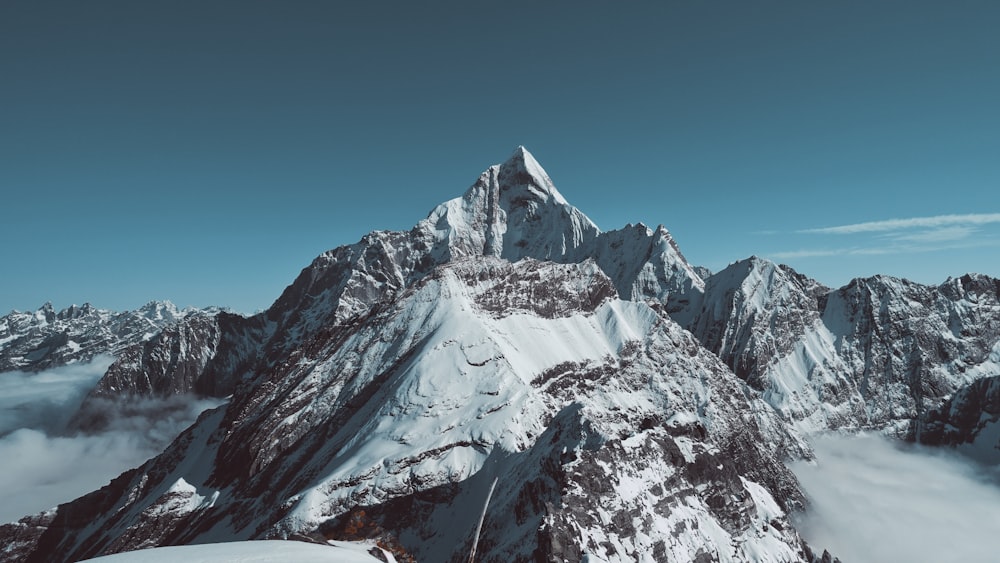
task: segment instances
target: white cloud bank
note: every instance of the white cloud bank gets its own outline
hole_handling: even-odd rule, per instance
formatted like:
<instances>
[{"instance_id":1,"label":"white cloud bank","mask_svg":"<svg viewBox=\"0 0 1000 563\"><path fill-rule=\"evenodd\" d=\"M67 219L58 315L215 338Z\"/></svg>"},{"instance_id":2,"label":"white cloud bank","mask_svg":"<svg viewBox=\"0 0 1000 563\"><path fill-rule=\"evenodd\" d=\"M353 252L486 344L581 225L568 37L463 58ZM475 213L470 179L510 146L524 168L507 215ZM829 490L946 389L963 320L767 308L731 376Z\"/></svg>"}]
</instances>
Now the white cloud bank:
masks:
<instances>
[{"instance_id":1,"label":"white cloud bank","mask_svg":"<svg viewBox=\"0 0 1000 563\"><path fill-rule=\"evenodd\" d=\"M53 432L61 431L79 406L85 396L96 384L113 361L111 356L101 356L86 364L73 364L38 373L9 372L0 374L0 437L21 428L30 428Z\"/></svg>"},{"instance_id":2,"label":"white cloud bank","mask_svg":"<svg viewBox=\"0 0 1000 563\"><path fill-rule=\"evenodd\" d=\"M996 472L965 460L950 450L909 447L876 436L840 437L827 436L814 440L817 464L797 463L792 466L812 503L811 509L800 523L800 531L813 548L820 552L825 549L849 563L873 563L885 561L994 563L1000 552L1000 494Z\"/></svg>"},{"instance_id":3,"label":"white cloud bank","mask_svg":"<svg viewBox=\"0 0 1000 563\"><path fill-rule=\"evenodd\" d=\"M124 402L106 402L101 405L103 414L101 429L91 434L67 435L67 424L82 402L110 364L112 358L100 358L88 364L73 365L35 374L12 372L0 374L0 516L0 524L45 510L101 487L125 470L137 466L158 453L181 431L192 423L201 411L219 405L219 401L181 397L159 400L136 400Z\"/></svg>"}]
</instances>

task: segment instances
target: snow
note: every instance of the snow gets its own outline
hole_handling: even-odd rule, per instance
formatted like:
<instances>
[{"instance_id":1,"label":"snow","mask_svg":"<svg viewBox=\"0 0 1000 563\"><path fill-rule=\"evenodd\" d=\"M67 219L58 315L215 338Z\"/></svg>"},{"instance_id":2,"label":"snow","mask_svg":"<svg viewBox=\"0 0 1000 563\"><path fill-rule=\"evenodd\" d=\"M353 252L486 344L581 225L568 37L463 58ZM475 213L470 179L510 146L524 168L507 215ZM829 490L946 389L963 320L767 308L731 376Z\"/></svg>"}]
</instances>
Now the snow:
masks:
<instances>
[{"instance_id":1,"label":"snow","mask_svg":"<svg viewBox=\"0 0 1000 563\"><path fill-rule=\"evenodd\" d=\"M456 258L406 289L391 304L328 349L298 357L276 392L295 400L295 410L276 410L254 424L267 429L261 443L279 453L282 446L315 436L304 479L279 494L284 509L277 522L262 520L242 525L243 534L255 529L276 536L317 526L352 507L378 504L413 492L453 484L482 483L482 497L465 492L460 503L478 514L489 482L498 470L489 460L513 460L536 447L557 413L576 408L586 418L595 442L634 434L638 421L664 415L681 434L686 426L728 433L733 425L713 395L723 392L723 403L741 398L740 384L686 332L645 302L616 299L608 278L593 260L563 264L525 260L515 263L483 256L467 260ZM611 544L621 553L649 555L662 530L684 529L668 551L680 559L693 557L699 544L711 543L733 558L740 551L729 546L736 538L709 515L711 511L692 485L689 498L679 499L676 513L662 522L635 522L648 531L642 539L629 539L610 529L587 527L588 541ZM608 496L593 517L606 524L632 508L654 513L649 487L670 482L676 469L657 461L650 467L619 472L618 497ZM684 459L692 463L707 443L681 436L676 439ZM759 419L765 428L779 428L771 412L762 401L744 419ZM441 507L434 520L453 527L457 505ZM424 552L448 557L455 542L438 540ZM346 405L356 412L330 429L325 421ZM364 389L376 389L363 406L352 406ZM644 439L627 438L627 447L644 452ZM443 211L456 214L467 201L448 203ZM560 307L548 308L538 304L564 295ZM512 508L517 489L497 501ZM609 465L600 471L612 476L617 470ZM770 539L746 538L753 546ZM771 443L780 448L780 430ZM534 468L524 478L539 478ZM606 556L596 552L591 557L595 562ZM274 511L269 507L259 507L262 515ZM519 542L505 539L514 551ZM721 380L733 388L718 389ZM514 526L515 533L534 534ZM591 293L595 286L609 291ZM639 262L642 253L629 254Z\"/></svg>"},{"instance_id":2,"label":"snow","mask_svg":"<svg viewBox=\"0 0 1000 563\"><path fill-rule=\"evenodd\" d=\"M518 451L531 442L529 435L542 432L544 404L530 389L532 379L550 367L567 362L583 364L616 356L627 341L644 337L660 318L645 304L613 300L598 307L593 313L548 319L529 314L515 314L496 319L481 313L474 302L477 289L448 273L425 285L389 327L380 328L383 336L398 334L396 338L383 338L353 363L369 371L351 385L356 387L396 361L392 356L420 341L423 352L401 372L398 393L381 410L381 416L341 447L329 472L304 494L292 516L300 522L316 522L322 519L330 502L369 487L375 491L399 488L414 476L434 481L466 478L482 466L491 448L498 444L508 451ZM470 439L479 447L451 447L437 456L414 463L410 458L414 451L436 451ZM321 373L336 366L351 349L351 339L341 352L315 369ZM311 412L320 412L326 396L343 394L341 388L316 397ZM339 488L336 484L365 474L365 481L349 489ZM301 424L298 416L283 419L286 428ZM356 340L362 344L369 336L361 333ZM621 400L627 404L630 398L625 393Z\"/></svg>"},{"instance_id":3,"label":"snow","mask_svg":"<svg viewBox=\"0 0 1000 563\"><path fill-rule=\"evenodd\" d=\"M496 332L502 336L497 343L501 352L517 373L523 374L526 383L530 383L531 377L551 367L564 362L580 363L600 359L606 356L617 356L622 346L630 340L638 340L653 327L657 319L655 313L642 303L614 301L601 306L592 316L577 315L555 319L545 319L526 314L509 316L496 322Z\"/></svg>"},{"instance_id":4,"label":"snow","mask_svg":"<svg viewBox=\"0 0 1000 563\"><path fill-rule=\"evenodd\" d=\"M838 405L825 402L817 388L822 381L837 381L842 373L850 373L849 369L840 361L835 345L837 338L823 323L817 322L801 337L792 352L781 358L768 369L770 384L764 392L764 399L780 412L802 432L806 434L827 429L832 425L830 419L837 421L837 415L847 416L836 412ZM858 401L863 402L859 395Z\"/></svg>"},{"instance_id":5,"label":"snow","mask_svg":"<svg viewBox=\"0 0 1000 563\"><path fill-rule=\"evenodd\" d=\"M546 189L556 203L563 205L570 205L567 201L557 190L548 175L531 153L523 146L519 146L515 151L514 159L520 158L523 163L524 168L536 181L539 184Z\"/></svg>"},{"instance_id":6,"label":"snow","mask_svg":"<svg viewBox=\"0 0 1000 563\"><path fill-rule=\"evenodd\" d=\"M11 335L6 337L0 338L0 351L4 348L6 344L18 338L19 336L20 335L13 334Z\"/></svg>"},{"instance_id":7,"label":"snow","mask_svg":"<svg viewBox=\"0 0 1000 563\"><path fill-rule=\"evenodd\" d=\"M198 489L182 477L166 490L167 501L153 506L145 514L155 517L168 513L187 513L202 509L213 508L220 495L220 491L212 491L207 497L198 493Z\"/></svg>"},{"instance_id":8,"label":"snow","mask_svg":"<svg viewBox=\"0 0 1000 563\"><path fill-rule=\"evenodd\" d=\"M181 546L161 547L121 553L85 560L90 562L109 563L175 563L179 561L186 563L287 563L293 561L297 563L382 563L368 552L372 544L340 542L330 546L292 541L264 540Z\"/></svg>"},{"instance_id":9,"label":"snow","mask_svg":"<svg viewBox=\"0 0 1000 563\"><path fill-rule=\"evenodd\" d=\"M987 377L1000 375L1000 340L991 349L988 354L981 363L976 365L967 367L965 371L964 376L970 381L981 379Z\"/></svg>"},{"instance_id":10,"label":"snow","mask_svg":"<svg viewBox=\"0 0 1000 563\"><path fill-rule=\"evenodd\" d=\"M447 255L434 256L438 262L470 256L501 256L513 261L528 257L565 261L569 255L579 248L593 242L600 233L598 227L580 211L573 207L560 195L543 169L523 147L519 147L511 158L502 164L489 167L464 195L437 206L426 219L418 224L416 230L427 234L431 240L447 242Z\"/></svg>"},{"instance_id":11,"label":"snow","mask_svg":"<svg viewBox=\"0 0 1000 563\"><path fill-rule=\"evenodd\" d=\"M741 377L762 388L765 400L800 434L808 435L832 429L874 429L896 435L904 435L909 421L967 383L997 373L998 363L982 354L996 344L994 324L997 309L988 289L981 296L953 281L936 289L885 276L855 280L849 286L833 291L771 262L754 257L734 264L709 278L699 312L688 325L704 345L718 353Z\"/></svg>"}]
</instances>

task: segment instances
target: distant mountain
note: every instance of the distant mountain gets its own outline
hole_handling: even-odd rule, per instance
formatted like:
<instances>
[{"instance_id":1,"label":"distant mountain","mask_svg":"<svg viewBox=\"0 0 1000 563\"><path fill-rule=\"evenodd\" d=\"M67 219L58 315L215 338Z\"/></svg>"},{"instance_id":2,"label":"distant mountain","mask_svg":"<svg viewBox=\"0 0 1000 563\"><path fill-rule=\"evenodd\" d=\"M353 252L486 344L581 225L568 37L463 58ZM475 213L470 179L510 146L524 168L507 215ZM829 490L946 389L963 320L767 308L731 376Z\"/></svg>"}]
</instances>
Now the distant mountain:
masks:
<instances>
[{"instance_id":1,"label":"distant mountain","mask_svg":"<svg viewBox=\"0 0 1000 563\"><path fill-rule=\"evenodd\" d=\"M216 310L177 309L172 303L153 301L134 311L116 312L95 308L89 304L75 305L56 312L50 302L35 311L25 313L14 311L0 318L0 372L15 371L35 372L71 363L88 362L98 355L108 354L115 355L126 348L154 337L165 327L189 317L209 317L215 314Z\"/></svg>"},{"instance_id":2,"label":"distant mountain","mask_svg":"<svg viewBox=\"0 0 1000 563\"><path fill-rule=\"evenodd\" d=\"M875 429L903 438L910 432L910 423L968 384L985 376L1000 374L995 360L1000 340L1000 280L978 275L966 275L932 287L886 276L856 279L844 287L833 291L789 269L755 257L736 263L707 279L704 298L686 326L744 380L763 394L763 398L800 432L809 433L831 429Z\"/></svg>"},{"instance_id":3,"label":"distant mountain","mask_svg":"<svg viewBox=\"0 0 1000 563\"><path fill-rule=\"evenodd\" d=\"M976 381L994 375L1000 332L999 280L969 275L932 288L878 275L834 291L784 266L753 257L713 274L688 264L668 230L638 225L604 233L561 195L532 156L520 147L508 161L487 169L463 196L440 205L409 231L378 231L315 258L266 312L248 318L224 313L189 316L123 349L92 395L232 394L228 404L206 413L161 455L113 480L108 486L51 511L0 528L4 557L28 561L71 560L152 546L263 538L372 539L391 549L399 560L466 561L485 500L492 489L476 561L832 561L809 550L789 516L806 502L784 461L809 457L808 435L819 430L873 428L902 437ZM993 402L962 402L989 411Z\"/></svg>"}]
</instances>

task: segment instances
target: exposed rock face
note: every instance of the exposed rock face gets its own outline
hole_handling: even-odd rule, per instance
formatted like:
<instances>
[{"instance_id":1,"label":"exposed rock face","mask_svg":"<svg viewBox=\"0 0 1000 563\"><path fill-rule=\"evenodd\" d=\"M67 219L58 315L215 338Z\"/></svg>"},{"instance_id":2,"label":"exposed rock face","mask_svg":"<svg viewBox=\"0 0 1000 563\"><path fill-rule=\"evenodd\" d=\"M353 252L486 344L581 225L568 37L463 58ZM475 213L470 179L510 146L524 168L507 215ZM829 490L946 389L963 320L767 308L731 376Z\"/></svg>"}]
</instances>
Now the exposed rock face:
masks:
<instances>
[{"instance_id":1,"label":"exposed rock face","mask_svg":"<svg viewBox=\"0 0 1000 563\"><path fill-rule=\"evenodd\" d=\"M57 313L49 302L33 313L12 312L0 319L0 373L14 370L35 372L75 362L87 362L102 354L116 355L125 348L152 338L164 327L188 317L202 317L214 315L215 311L179 310L170 302L151 302L139 309L119 313L95 308L88 304L78 307L74 305Z\"/></svg>"},{"instance_id":2,"label":"exposed rock face","mask_svg":"<svg viewBox=\"0 0 1000 563\"><path fill-rule=\"evenodd\" d=\"M265 325L259 316L248 319L231 313L221 312L213 315L193 315L180 322L168 326L149 339L121 350L116 359L89 397L114 398L125 396L165 396L190 393L220 397L230 394L252 364L256 361Z\"/></svg>"},{"instance_id":3,"label":"exposed rock face","mask_svg":"<svg viewBox=\"0 0 1000 563\"><path fill-rule=\"evenodd\" d=\"M147 395L151 396L186 393L193 389L219 342L218 322L212 317L201 317L168 327L146 342L124 350L99 383L93 394L112 397L121 394ZM145 377L140 380L130 377L131 373L142 373Z\"/></svg>"},{"instance_id":4,"label":"exposed rock face","mask_svg":"<svg viewBox=\"0 0 1000 563\"><path fill-rule=\"evenodd\" d=\"M914 422L909 439L930 445L957 446L967 454L982 461L993 464L1000 462L1000 374L977 380L960 389L938 407L927 412ZM996 346L990 358L994 372L1000 373L1000 346Z\"/></svg>"}]
</instances>

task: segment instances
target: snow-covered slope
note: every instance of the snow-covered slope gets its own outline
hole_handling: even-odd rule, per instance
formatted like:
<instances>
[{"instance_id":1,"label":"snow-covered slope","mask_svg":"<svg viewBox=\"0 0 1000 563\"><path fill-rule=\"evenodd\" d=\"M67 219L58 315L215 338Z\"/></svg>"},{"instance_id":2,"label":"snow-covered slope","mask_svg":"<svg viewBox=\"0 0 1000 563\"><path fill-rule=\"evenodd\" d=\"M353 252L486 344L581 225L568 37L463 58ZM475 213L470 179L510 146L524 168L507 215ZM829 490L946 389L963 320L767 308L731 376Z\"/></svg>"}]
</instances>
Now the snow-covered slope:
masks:
<instances>
[{"instance_id":1,"label":"snow-covered slope","mask_svg":"<svg viewBox=\"0 0 1000 563\"><path fill-rule=\"evenodd\" d=\"M721 357L737 375L757 388L762 388L765 372L773 361L791 352L807 330L818 321L821 301L829 289L787 267L756 257L752 257L733 264L708 278L704 296L697 309L691 313L687 326L707 348Z\"/></svg>"},{"instance_id":2,"label":"snow-covered slope","mask_svg":"<svg viewBox=\"0 0 1000 563\"><path fill-rule=\"evenodd\" d=\"M237 542L156 548L101 557L86 560L95 563L174 563L181 561L190 563L386 563L382 560L371 554L370 550L379 548L372 545L354 545L343 543L338 545L328 546L300 542L272 541Z\"/></svg>"}]
</instances>

